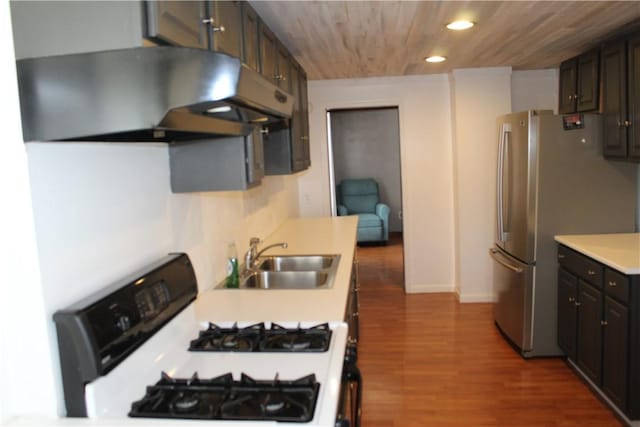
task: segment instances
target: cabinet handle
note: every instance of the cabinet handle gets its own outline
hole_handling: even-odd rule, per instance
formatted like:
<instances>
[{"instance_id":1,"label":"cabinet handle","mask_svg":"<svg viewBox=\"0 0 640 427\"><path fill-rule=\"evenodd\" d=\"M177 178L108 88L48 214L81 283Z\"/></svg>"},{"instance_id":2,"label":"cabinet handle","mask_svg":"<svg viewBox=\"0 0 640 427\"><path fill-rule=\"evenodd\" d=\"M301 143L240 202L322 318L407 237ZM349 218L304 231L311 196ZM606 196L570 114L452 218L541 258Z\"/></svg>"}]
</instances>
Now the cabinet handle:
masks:
<instances>
[{"instance_id":1,"label":"cabinet handle","mask_svg":"<svg viewBox=\"0 0 640 427\"><path fill-rule=\"evenodd\" d=\"M573 297L569 297L568 300L570 303L575 301L575 298Z\"/></svg>"},{"instance_id":2,"label":"cabinet handle","mask_svg":"<svg viewBox=\"0 0 640 427\"><path fill-rule=\"evenodd\" d=\"M563 254L558 254L558 259L564 259L565 257L565 255Z\"/></svg>"},{"instance_id":3,"label":"cabinet handle","mask_svg":"<svg viewBox=\"0 0 640 427\"><path fill-rule=\"evenodd\" d=\"M359 312L357 311L352 313L352 317L359 317Z\"/></svg>"},{"instance_id":4,"label":"cabinet handle","mask_svg":"<svg viewBox=\"0 0 640 427\"><path fill-rule=\"evenodd\" d=\"M593 276L597 273L596 272L592 270L588 270L587 273L589 276Z\"/></svg>"},{"instance_id":5,"label":"cabinet handle","mask_svg":"<svg viewBox=\"0 0 640 427\"><path fill-rule=\"evenodd\" d=\"M627 120L624 121L624 126L626 127L630 127L632 125L631 121Z\"/></svg>"},{"instance_id":6,"label":"cabinet handle","mask_svg":"<svg viewBox=\"0 0 640 427\"><path fill-rule=\"evenodd\" d=\"M268 135L269 133L269 129L267 128L261 128L260 132L264 135Z\"/></svg>"},{"instance_id":7,"label":"cabinet handle","mask_svg":"<svg viewBox=\"0 0 640 427\"><path fill-rule=\"evenodd\" d=\"M580 97L580 95L578 94L574 94L573 97L573 99L577 101Z\"/></svg>"},{"instance_id":8,"label":"cabinet handle","mask_svg":"<svg viewBox=\"0 0 640 427\"><path fill-rule=\"evenodd\" d=\"M605 320L602 320L601 323L602 326L607 326L608 324L609 323Z\"/></svg>"},{"instance_id":9,"label":"cabinet handle","mask_svg":"<svg viewBox=\"0 0 640 427\"><path fill-rule=\"evenodd\" d=\"M578 307L582 304L581 303L577 301L574 303L576 307Z\"/></svg>"},{"instance_id":10,"label":"cabinet handle","mask_svg":"<svg viewBox=\"0 0 640 427\"><path fill-rule=\"evenodd\" d=\"M608 283L609 287L616 287L617 285L618 284L614 281L609 281Z\"/></svg>"},{"instance_id":11,"label":"cabinet handle","mask_svg":"<svg viewBox=\"0 0 640 427\"><path fill-rule=\"evenodd\" d=\"M570 101L573 100L573 95L568 95L568 98Z\"/></svg>"},{"instance_id":12,"label":"cabinet handle","mask_svg":"<svg viewBox=\"0 0 640 427\"><path fill-rule=\"evenodd\" d=\"M202 23L206 25L211 25L211 28L213 32L224 32L226 27L222 26L214 26L215 22L214 18L210 17L208 18L202 19Z\"/></svg>"},{"instance_id":13,"label":"cabinet handle","mask_svg":"<svg viewBox=\"0 0 640 427\"><path fill-rule=\"evenodd\" d=\"M304 141L308 140L310 138L307 136L301 136L300 139Z\"/></svg>"},{"instance_id":14,"label":"cabinet handle","mask_svg":"<svg viewBox=\"0 0 640 427\"><path fill-rule=\"evenodd\" d=\"M275 76L274 74L274 79L280 81L287 81L286 76L285 76L281 74L276 74Z\"/></svg>"}]
</instances>

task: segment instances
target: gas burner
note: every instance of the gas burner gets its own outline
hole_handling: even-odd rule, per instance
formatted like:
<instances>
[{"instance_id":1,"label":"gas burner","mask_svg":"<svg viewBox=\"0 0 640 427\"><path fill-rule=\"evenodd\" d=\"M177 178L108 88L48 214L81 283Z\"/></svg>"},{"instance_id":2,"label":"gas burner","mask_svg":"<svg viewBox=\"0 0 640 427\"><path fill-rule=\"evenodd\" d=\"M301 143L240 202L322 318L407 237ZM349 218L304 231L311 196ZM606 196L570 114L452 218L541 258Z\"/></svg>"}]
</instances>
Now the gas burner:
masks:
<instances>
[{"instance_id":1,"label":"gas burner","mask_svg":"<svg viewBox=\"0 0 640 427\"><path fill-rule=\"evenodd\" d=\"M331 331L328 324L326 323L307 328L286 328L274 323L273 323L270 329L265 331L265 339L260 341L260 351L281 352L320 352L327 351L330 343Z\"/></svg>"},{"instance_id":2,"label":"gas burner","mask_svg":"<svg viewBox=\"0 0 640 427\"><path fill-rule=\"evenodd\" d=\"M328 350L331 338L331 330L328 323L321 324L307 328L298 327L287 328L272 322L270 329L266 329L264 323L255 324L241 329L235 324L230 328L222 328L210 322L208 328L199 332L199 337L191 341L189 351L215 351L222 352L227 351L250 352L324 352Z\"/></svg>"},{"instance_id":3,"label":"gas burner","mask_svg":"<svg viewBox=\"0 0 640 427\"><path fill-rule=\"evenodd\" d=\"M234 381L230 373L212 379L202 380L195 373L190 379L175 379L163 372L161 378L156 385L147 387L146 395L141 399L133 403L129 416L134 417L197 419L246 420L264 420L294 422L307 422L312 420L320 386L313 374L294 380L279 380L278 375L272 380L256 380L243 373L240 380Z\"/></svg>"},{"instance_id":4,"label":"gas burner","mask_svg":"<svg viewBox=\"0 0 640 427\"><path fill-rule=\"evenodd\" d=\"M199 337L191 341L189 350L194 351L227 351L250 352L255 351L263 331L265 327L263 322L239 329L236 323L230 328L222 328L210 322L207 329L199 332Z\"/></svg>"}]
</instances>

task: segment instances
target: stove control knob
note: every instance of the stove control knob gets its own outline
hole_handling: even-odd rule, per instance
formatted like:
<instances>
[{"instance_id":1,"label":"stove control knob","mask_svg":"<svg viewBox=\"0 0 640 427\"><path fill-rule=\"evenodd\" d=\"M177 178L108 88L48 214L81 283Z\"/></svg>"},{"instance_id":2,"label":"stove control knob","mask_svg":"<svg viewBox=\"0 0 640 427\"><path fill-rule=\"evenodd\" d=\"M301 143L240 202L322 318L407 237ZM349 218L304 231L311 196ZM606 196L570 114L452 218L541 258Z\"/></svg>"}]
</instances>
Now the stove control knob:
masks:
<instances>
[{"instance_id":1,"label":"stove control knob","mask_svg":"<svg viewBox=\"0 0 640 427\"><path fill-rule=\"evenodd\" d=\"M116 323L116 327L123 332L127 331L131 327L131 323L129 317L125 315L122 315L117 318Z\"/></svg>"}]
</instances>

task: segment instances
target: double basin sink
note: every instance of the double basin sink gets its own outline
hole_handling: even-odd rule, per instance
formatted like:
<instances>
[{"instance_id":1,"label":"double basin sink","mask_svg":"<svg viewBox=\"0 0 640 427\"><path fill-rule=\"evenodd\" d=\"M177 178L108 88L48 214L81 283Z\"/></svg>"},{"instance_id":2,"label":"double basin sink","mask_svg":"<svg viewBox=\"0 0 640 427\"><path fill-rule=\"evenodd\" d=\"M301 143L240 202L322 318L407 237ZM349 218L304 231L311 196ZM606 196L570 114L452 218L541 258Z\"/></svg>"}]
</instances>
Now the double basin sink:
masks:
<instances>
[{"instance_id":1,"label":"double basin sink","mask_svg":"<svg viewBox=\"0 0 640 427\"><path fill-rule=\"evenodd\" d=\"M341 255L294 255L292 256L264 256L257 259L256 266L252 271L241 277L240 288L249 289L325 289L332 288Z\"/></svg>"}]
</instances>

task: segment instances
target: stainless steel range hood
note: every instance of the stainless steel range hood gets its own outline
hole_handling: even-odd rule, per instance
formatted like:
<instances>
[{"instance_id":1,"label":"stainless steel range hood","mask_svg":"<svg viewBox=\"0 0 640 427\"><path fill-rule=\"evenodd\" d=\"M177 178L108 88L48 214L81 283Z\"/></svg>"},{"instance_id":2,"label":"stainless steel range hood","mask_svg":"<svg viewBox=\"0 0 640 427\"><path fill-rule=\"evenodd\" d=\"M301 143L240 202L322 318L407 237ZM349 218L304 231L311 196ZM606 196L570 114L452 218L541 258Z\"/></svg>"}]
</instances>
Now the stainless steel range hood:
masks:
<instances>
[{"instance_id":1,"label":"stainless steel range hood","mask_svg":"<svg viewBox=\"0 0 640 427\"><path fill-rule=\"evenodd\" d=\"M26 59L17 61L24 141L164 141L189 140L234 135L249 135L256 126L291 117L293 105L292 95L282 91L259 74L242 64L239 59L220 53L199 49L176 47L147 47L130 49Z\"/></svg>"}]
</instances>

